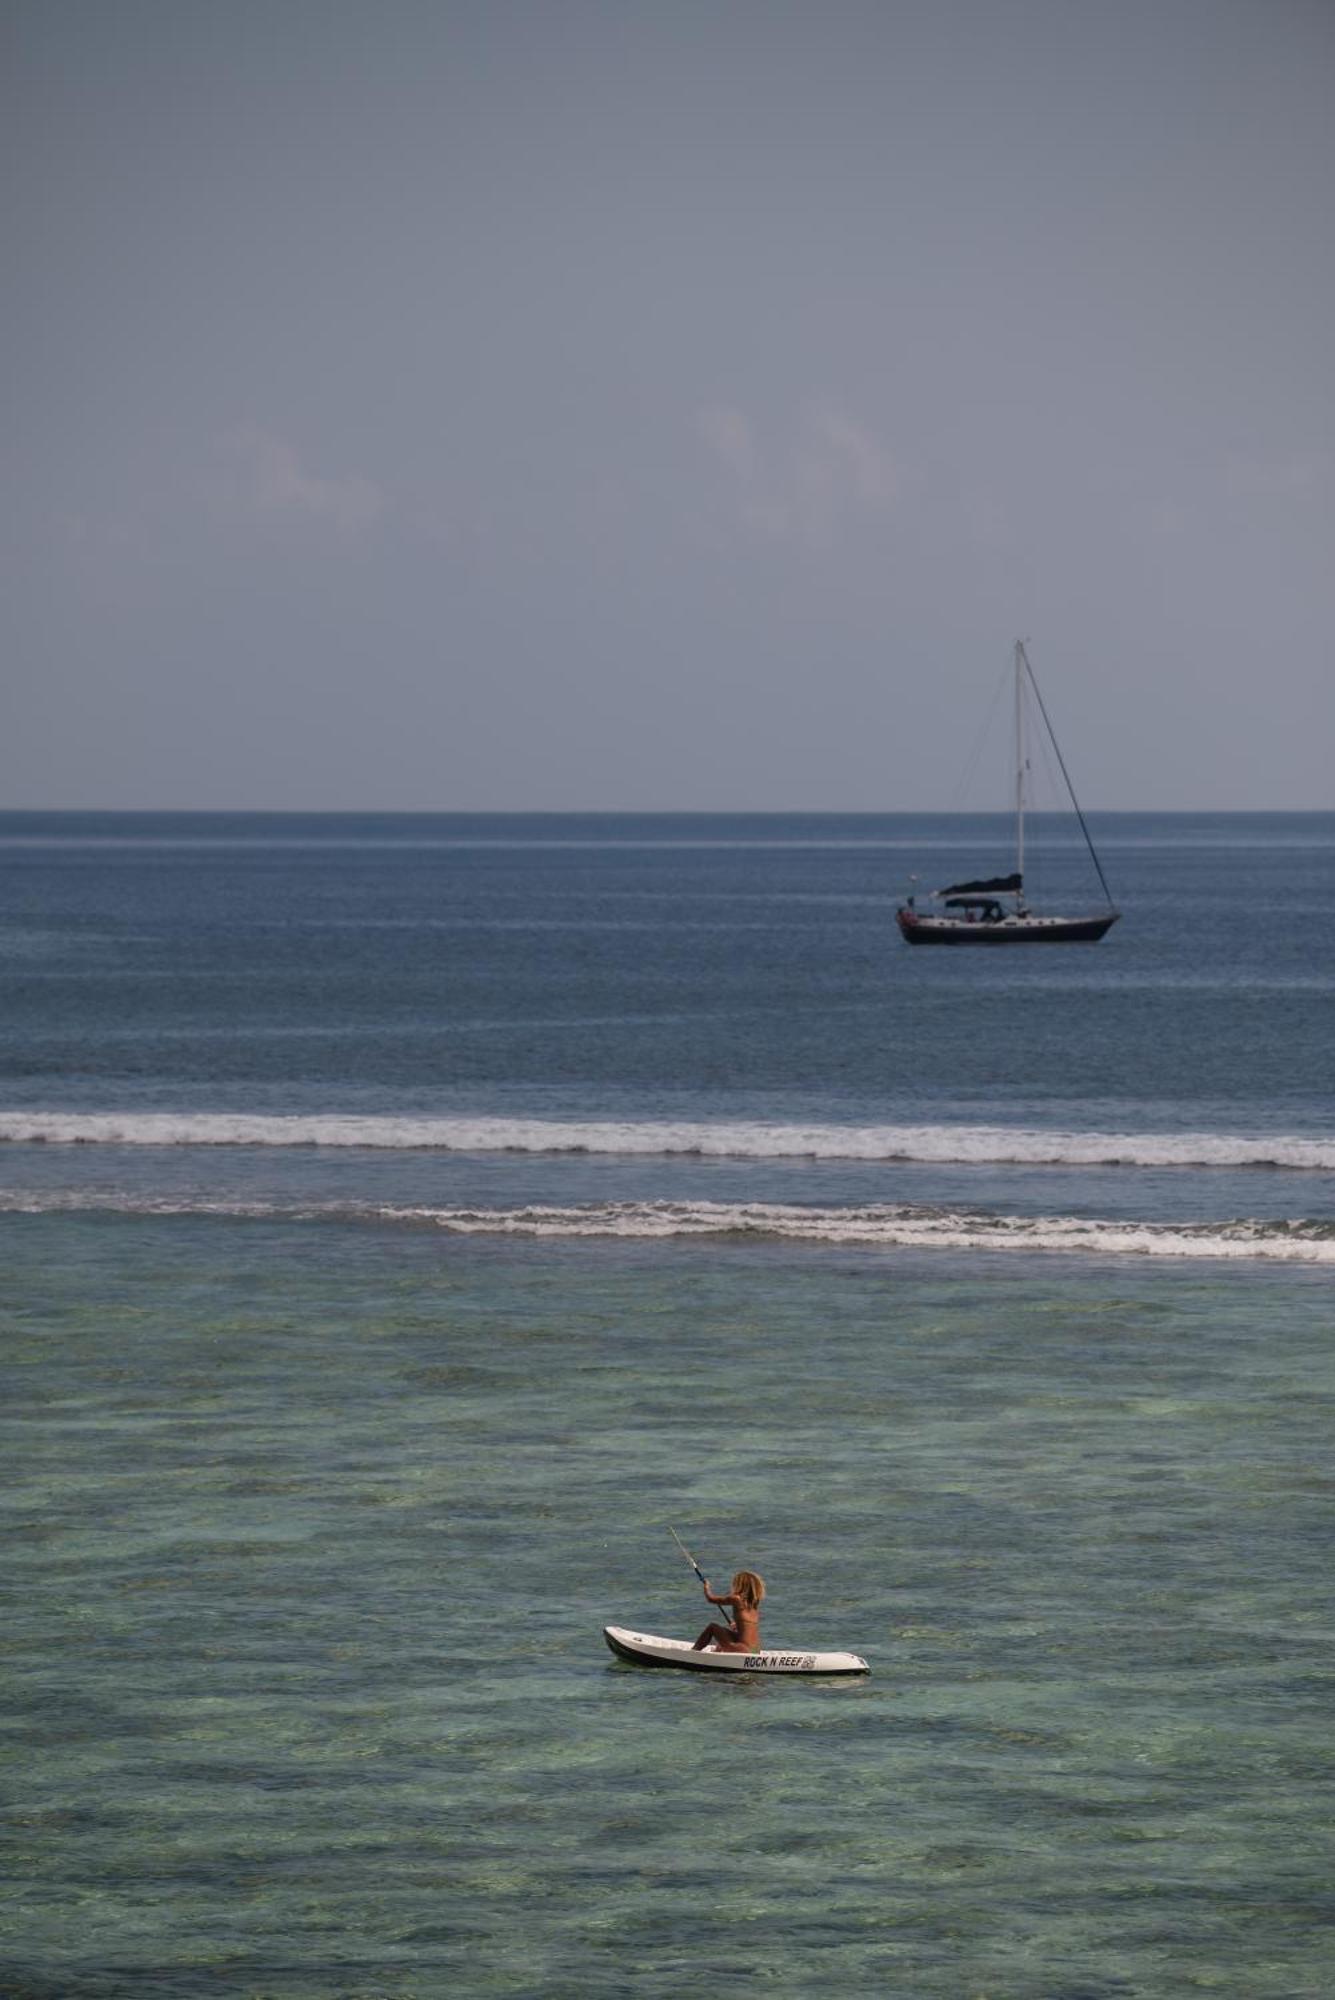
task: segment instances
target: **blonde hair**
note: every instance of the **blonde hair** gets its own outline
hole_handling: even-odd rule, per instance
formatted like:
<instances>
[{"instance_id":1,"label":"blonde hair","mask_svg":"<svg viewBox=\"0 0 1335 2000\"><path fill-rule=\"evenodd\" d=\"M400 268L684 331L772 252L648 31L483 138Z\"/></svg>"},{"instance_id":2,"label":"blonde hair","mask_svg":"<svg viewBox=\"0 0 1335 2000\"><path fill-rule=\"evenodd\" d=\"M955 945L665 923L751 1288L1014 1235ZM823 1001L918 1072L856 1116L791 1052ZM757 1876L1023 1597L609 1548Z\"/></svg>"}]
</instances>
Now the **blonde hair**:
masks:
<instances>
[{"instance_id":1,"label":"blonde hair","mask_svg":"<svg viewBox=\"0 0 1335 2000\"><path fill-rule=\"evenodd\" d=\"M754 1571L742 1569L733 1576L731 1587L731 1594L740 1599L750 1609L757 1608L766 1595L764 1580Z\"/></svg>"}]
</instances>

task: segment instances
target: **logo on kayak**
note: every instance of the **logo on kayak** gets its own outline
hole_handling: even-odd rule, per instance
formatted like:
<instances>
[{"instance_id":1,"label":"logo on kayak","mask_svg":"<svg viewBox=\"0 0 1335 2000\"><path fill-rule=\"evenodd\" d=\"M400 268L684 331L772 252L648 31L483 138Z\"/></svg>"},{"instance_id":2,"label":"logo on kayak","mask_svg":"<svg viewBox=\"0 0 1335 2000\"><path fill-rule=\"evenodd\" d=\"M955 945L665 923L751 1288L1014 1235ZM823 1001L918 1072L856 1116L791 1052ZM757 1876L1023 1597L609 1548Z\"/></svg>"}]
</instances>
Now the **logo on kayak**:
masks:
<instances>
[{"instance_id":1,"label":"logo on kayak","mask_svg":"<svg viewBox=\"0 0 1335 2000\"><path fill-rule=\"evenodd\" d=\"M809 1669L815 1666L815 1655L759 1653L746 1656L744 1665L762 1670L769 1669Z\"/></svg>"}]
</instances>

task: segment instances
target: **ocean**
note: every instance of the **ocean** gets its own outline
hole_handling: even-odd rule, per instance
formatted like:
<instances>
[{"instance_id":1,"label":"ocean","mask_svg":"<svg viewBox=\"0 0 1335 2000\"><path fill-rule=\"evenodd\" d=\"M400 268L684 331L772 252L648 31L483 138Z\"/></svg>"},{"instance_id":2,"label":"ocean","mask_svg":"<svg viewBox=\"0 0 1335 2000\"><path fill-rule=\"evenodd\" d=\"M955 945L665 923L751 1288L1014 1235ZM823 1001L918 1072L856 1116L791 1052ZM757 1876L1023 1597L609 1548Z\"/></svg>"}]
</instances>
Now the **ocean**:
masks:
<instances>
[{"instance_id":1,"label":"ocean","mask_svg":"<svg viewBox=\"0 0 1335 2000\"><path fill-rule=\"evenodd\" d=\"M1269 2000L1329 1994L1335 1873L1331 1550L1335 1395L1335 814L1092 816L1122 920L1099 946L912 952L893 923L902 893L1005 863L1003 822L979 816L0 814L0 1139L7 1615L0 1993L9 1996L665 1995L718 1982L779 1996L843 1989L964 2000L1104 2000L1212 1992ZM848 1684L653 1674L612 1659L601 1626L690 1634L708 1614L670 1525L718 1581L745 1563L766 1576L765 1643L863 1652L873 1673ZM1079 843L1039 817L1029 871L1060 901L1090 901Z\"/></svg>"}]
</instances>

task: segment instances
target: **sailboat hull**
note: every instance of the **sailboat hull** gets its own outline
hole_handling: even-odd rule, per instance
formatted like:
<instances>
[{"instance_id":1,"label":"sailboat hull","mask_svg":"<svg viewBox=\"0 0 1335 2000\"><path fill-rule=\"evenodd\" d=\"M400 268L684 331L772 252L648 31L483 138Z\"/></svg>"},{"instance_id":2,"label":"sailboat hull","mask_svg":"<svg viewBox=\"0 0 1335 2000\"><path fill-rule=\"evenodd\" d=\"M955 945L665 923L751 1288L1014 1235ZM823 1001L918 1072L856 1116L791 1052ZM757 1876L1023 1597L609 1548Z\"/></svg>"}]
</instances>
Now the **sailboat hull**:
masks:
<instances>
[{"instance_id":1,"label":"sailboat hull","mask_svg":"<svg viewBox=\"0 0 1335 2000\"><path fill-rule=\"evenodd\" d=\"M897 914L900 930L906 942L915 945L979 946L1012 944L1097 942L1118 919L1119 911L1082 918L1015 916L996 922L980 922L946 916L931 916L900 908Z\"/></svg>"}]
</instances>

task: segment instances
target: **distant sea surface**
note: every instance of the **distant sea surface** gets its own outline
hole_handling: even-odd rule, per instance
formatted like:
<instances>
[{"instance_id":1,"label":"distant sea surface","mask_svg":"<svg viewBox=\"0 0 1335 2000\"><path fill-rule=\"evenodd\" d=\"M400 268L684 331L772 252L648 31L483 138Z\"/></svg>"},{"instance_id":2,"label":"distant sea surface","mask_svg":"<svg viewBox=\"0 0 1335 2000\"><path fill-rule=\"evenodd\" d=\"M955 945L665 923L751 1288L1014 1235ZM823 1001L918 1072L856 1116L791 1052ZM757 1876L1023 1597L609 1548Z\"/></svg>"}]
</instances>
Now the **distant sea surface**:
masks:
<instances>
[{"instance_id":1,"label":"distant sea surface","mask_svg":"<svg viewBox=\"0 0 1335 2000\"><path fill-rule=\"evenodd\" d=\"M0 819L0 943L5 971L0 1200L9 1208L368 1215L446 1230L633 1237L742 1233L791 1240L1098 1250L1102 1254L1335 1260L1335 1059L1335 816L1116 817L1097 829L1124 917L1101 946L924 953L900 943L893 909L912 872L924 888L1005 858L1000 825L938 818L8 816ZM1079 905L1081 852L1038 831L1030 865Z\"/></svg>"},{"instance_id":2,"label":"distant sea surface","mask_svg":"<svg viewBox=\"0 0 1335 2000\"><path fill-rule=\"evenodd\" d=\"M1097 815L1091 824L1123 918L1101 945L913 952L893 923L901 895L1008 865L1002 821L938 816L403 816L0 814L0 1228L4 1257L11 1772L20 1804L0 1865L22 1891L0 1935L6 1994L665 1993L725 1975L780 1994L836 1987L940 1996L1317 1995L1331 1959L1330 1417L1335 1413L1335 815ZM855 1687L644 1675L604 1654L602 1622L686 1632L703 1610L669 1520L718 1576L746 1561L770 1578L766 1639L862 1650L875 1672ZM1086 858L1065 825L1037 819L1028 874L1037 898L1095 907Z\"/></svg>"}]
</instances>

